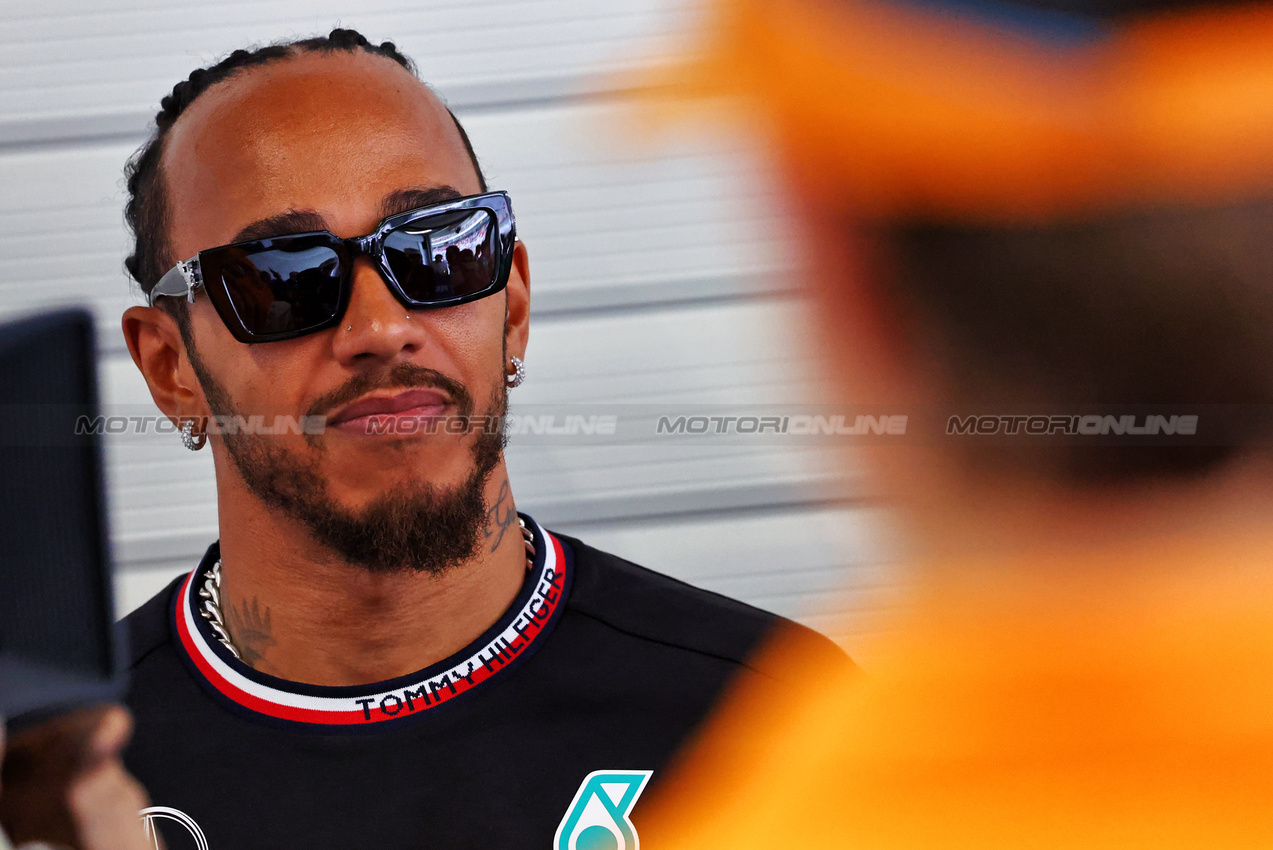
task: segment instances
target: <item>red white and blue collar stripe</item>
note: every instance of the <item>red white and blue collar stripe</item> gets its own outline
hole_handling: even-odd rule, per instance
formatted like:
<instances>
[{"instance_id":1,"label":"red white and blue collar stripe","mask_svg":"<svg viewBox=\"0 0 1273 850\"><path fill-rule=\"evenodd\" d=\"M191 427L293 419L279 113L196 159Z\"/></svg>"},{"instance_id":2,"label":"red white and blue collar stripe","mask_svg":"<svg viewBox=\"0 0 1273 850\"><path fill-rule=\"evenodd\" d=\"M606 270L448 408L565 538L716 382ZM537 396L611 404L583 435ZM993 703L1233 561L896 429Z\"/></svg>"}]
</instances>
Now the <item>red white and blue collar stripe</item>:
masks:
<instances>
[{"instance_id":1,"label":"red white and blue collar stripe","mask_svg":"<svg viewBox=\"0 0 1273 850\"><path fill-rule=\"evenodd\" d=\"M174 595L172 610L174 636L180 655L204 689L229 709L275 723L308 725L330 729L380 728L423 716L510 673L540 647L560 617L573 575L572 552L556 538L523 514L537 541L535 559L520 593L506 613L478 639L455 655L423 670L393 680L352 687L325 687L292 682L258 672L237 659L216 639L198 609L197 585L218 554L215 544L199 567L187 576Z\"/></svg>"}]
</instances>

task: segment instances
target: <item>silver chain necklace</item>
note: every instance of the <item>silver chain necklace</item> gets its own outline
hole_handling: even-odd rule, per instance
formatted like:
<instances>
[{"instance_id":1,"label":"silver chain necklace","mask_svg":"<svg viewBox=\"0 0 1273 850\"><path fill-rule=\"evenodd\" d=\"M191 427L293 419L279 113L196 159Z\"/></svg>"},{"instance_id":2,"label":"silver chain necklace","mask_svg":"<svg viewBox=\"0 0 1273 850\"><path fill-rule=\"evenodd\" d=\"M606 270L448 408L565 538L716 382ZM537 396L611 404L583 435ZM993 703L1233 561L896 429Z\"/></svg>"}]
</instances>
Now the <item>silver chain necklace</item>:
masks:
<instances>
[{"instance_id":1,"label":"silver chain necklace","mask_svg":"<svg viewBox=\"0 0 1273 850\"><path fill-rule=\"evenodd\" d=\"M203 601L199 610L220 642L224 645L235 658L241 660L241 655L233 643L221 610L221 563L219 558L205 574L199 596ZM534 534L526 525L525 521L518 517L518 521L523 538L527 558L526 565L527 572L532 569L536 552L534 541Z\"/></svg>"}]
</instances>

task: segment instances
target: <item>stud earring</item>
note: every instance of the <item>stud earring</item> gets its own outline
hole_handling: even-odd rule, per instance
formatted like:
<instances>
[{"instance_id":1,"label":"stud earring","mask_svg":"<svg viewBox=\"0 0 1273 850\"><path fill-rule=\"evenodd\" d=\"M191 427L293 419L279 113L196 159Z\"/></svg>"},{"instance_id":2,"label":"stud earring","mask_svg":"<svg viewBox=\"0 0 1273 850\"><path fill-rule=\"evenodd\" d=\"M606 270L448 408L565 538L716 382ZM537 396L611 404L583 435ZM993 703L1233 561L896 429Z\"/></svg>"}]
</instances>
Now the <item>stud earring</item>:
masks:
<instances>
[{"instance_id":1,"label":"stud earring","mask_svg":"<svg viewBox=\"0 0 1273 850\"><path fill-rule=\"evenodd\" d=\"M513 388L520 386L524 381L526 376L526 372L524 364L522 360L515 356L510 356L510 364L514 370L511 375L506 375L506 387Z\"/></svg>"},{"instance_id":2,"label":"stud earring","mask_svg":"<svg viewBox=\"0 0 1273 850\"><path fill-rule=\"evenodd\" d=\"M194 433L195 420L188 420L181 426L180 433L183 446L187 449L193 451L197 451L203 448L207 441L207 436L206 432Z\"/></svg>"}]
</instances>

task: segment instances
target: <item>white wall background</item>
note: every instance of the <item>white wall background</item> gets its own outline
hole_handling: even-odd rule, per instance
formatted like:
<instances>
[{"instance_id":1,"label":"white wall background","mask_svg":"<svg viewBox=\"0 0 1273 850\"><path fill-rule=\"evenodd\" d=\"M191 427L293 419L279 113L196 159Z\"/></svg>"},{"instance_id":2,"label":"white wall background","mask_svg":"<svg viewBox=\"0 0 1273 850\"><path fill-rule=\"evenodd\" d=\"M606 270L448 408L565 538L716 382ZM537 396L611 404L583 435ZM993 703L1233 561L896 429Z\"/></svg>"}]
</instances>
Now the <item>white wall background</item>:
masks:
<instances>
[{"instance_id":1,"label":"white wall background","mask_svg":"<svg viewBox=\"0 0 1273 850\"><path fill-rule=\"evenodd\" d=\"M463 120L492 186L510 191L532 260L533 304L528 383L514 394L515 403L782 404L817 400L802 339L799 296L782 264L785 227L767 203L767 188L747 153L715 138L647 146L625 143L624 74L685 30L693 12L680 0L359 0L171 0L4 2L0 11L0 315L14 315L51 304L89 303L99 319L104 402L118 411L153 410L146 389L122 346L117 317L135 299L121 266L128 240L122 221L124 159L141 143L161 97L192 70L238 47L352 25L376 42L391 38L410 56ZM508 455L517 505L547 524L639 562L827 630L853 652L887 603L893 580L881 534L883 516L853 479L837 481L835 460L809 448L668 443L591 444L514 442ZM112 438L107 453L119 610L131 610L175 574L190 569L217 532L210 454L189 454L170 436Z\"/></svg>"}]
</instances>

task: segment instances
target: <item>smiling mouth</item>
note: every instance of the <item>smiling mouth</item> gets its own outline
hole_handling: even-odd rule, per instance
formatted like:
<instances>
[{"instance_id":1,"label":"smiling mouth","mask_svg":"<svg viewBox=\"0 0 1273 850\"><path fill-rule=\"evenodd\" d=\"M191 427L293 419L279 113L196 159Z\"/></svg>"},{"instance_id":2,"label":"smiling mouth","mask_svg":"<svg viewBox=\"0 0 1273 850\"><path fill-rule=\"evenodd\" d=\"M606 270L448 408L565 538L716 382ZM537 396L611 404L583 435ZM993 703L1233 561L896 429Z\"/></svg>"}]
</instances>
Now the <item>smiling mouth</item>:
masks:
<instances>
[{"instance_id":1,"label":"smiling mouth","mask_svg":"<svg viewBox=\"0 0 1273 850\"><path fill-rule=\"evenodd\" d=\"M389 434L393 429L383 428L404 420L426 420L441 417L450 409L452 403L446 394L434 389L414 389L387 396L367 397L354 402L334 414L329 421L330 426L350 433L365 434L383 431Z\"/></svg>"}]
</instances>

